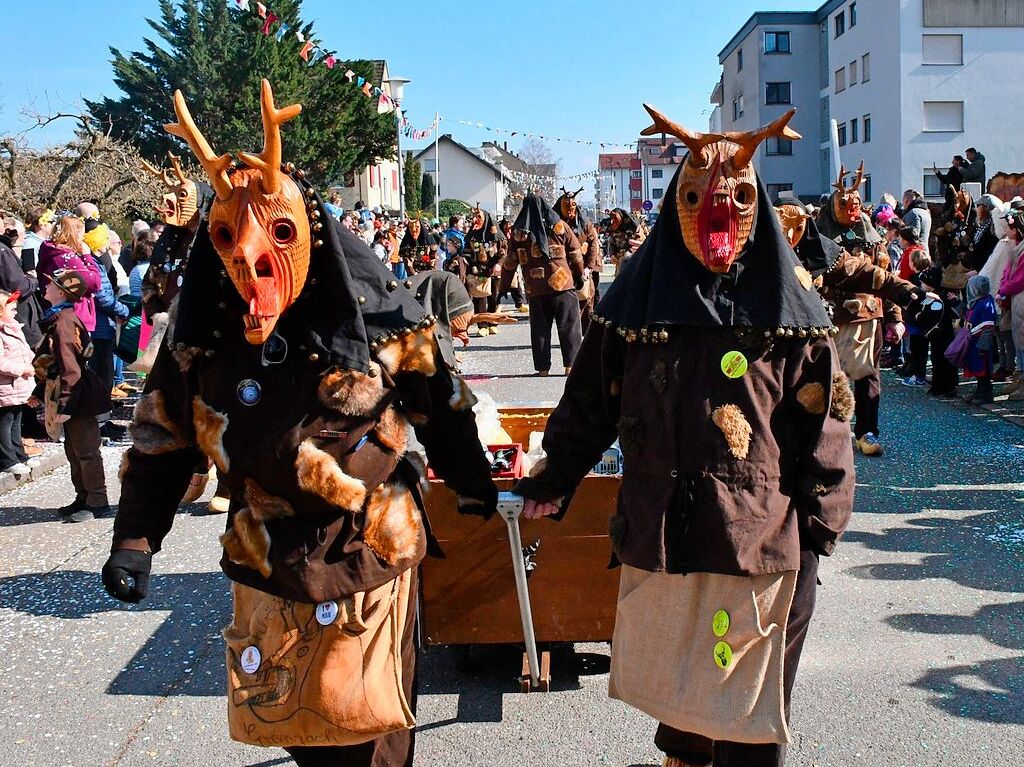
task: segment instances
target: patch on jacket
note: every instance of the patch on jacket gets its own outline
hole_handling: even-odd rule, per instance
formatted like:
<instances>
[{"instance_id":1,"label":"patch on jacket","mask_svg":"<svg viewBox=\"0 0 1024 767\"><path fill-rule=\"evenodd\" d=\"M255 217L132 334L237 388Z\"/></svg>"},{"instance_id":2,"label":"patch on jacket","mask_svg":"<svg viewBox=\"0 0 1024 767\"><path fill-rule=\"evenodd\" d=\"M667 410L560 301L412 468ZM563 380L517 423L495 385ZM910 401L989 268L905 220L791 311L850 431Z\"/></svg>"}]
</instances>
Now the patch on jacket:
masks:
<instances>
[{"instance_id":1,"label":"patch on jacket","mask_svg":"<svg viewBox=\"0 0 1024 767\"><path fill-rule=\"evenodd\" d=\"M863 307L863 303L857 299L850 299L843 302L843 307L849 314L855 315L859 313Z\"/></svg>"},{"instance_id":2,"label":"patch on jacket","mask_svg":"<svg viewBox=\"0 0 1024 767\"><path fill-rule=\"evenodd\" d=\"M430 377L436 373L435 354L435 345L433 328L426 328L407 333L385 343L377 350L376 356L388 374L393 376L403 372L418 372Z\"/></svg>"},{"instance_id":3,"label":"patch on jacket","mask_svg":"<svg viewBox=\"0 0 1024 767\"><path fill-rule=\"evenodd\" d=\"M257 483L250 479L245 480L245 496L247 507L236 513L232 518L231 528L220 537L220 541L228 557L232 562L260 572L263 577L270 577L272 570L269 560L270 538L264 521L294 516L294 510L288 502L265 492Z\"/></svg>"},{"instance_id":4,"label":"patch on jacket","mask_svg":"<svg viewBox=\"0 0 1024 767\"><path fill-rule=\"evenodd\" d=\"M565 231L565 224L561 221L557 221L552 228L553 233L556 235L562 235Z\"/></svg>"},{"instance_id":5,"label":"patch on jacket","mask_svg":"<svg viewBox=\"0 0 1024 767\"><path fill-rule=\"evenodd\" d=\"M570 272L565 266L559 265L551 275L547 278L547 283L552 290L558 292L564 291L570 289L573 285L573 278Z\"/></svg>"},{"instance_id":6,"label":"patch on jacket","mask_svg":"<svg viewBox=\"0 0 1024 767\"><path fill-rule=\"evenodd\" d=\"M821 415L825 413L826 407L826 396L825 387L820 383L815 382L805 384L797 391L796 398L798 402L807 413L814 415Z\"/></svg>"},{"instance_id":7,"label":"patch on jacket","mask_svg":"<svg viewBox=\"0 0 1024 767\"><path fill-rule=\"evenodd\" d=\"M722 433L732 456L741 460L747 458L752 430L746 418L738 406L732 404L728 404L716 408L711 415L712 420Z\"/></svg>"},{"instance_id":8,"label":"patch on jacket","mask_svg":"<svg viewBox=\"0 0 1024 767\"><path fill-rule=\"evenodd\" d=\"M407 437L408 421L397 412L394 407L388 407L382 414L374 430L374 436L381 445L399 455L403 455L407 448Z\"/></svg>"},{"instance_id":9,"label":"patch on jacket","mask_svg":"<svg viewBox=\"0 0 1024 767\"><path fill-rule=\"evenodd\" d=\"M299 484L302 489L314 494L336 507L355 512L361 508L366 498L366 487L362 481L346 474L330 454L320 449L308 438L299 445L296 461L296 466Z\"/></svg>"},{"instance_id":10,"label":"patch on jacket","mask_svg":"<svg viewBox=\"0 0 1024 767\"><path fill-rule=\"evenodd\" d=\"M618 422L618 430L620 443L624 451L635 455L640 449L643 443L644 431L642 422L639 418L626 416L621 416Z\"/></svg>"},{"instance_id":11,"label":"patch on jacket","mask_svg":"<svg viewBox=\"0 0 1024 767\"><path fill-rule=\"evenodd\" d=\"M855 402L853 393L848 378L845 373L835 372L832 379L832 401L830 409L830 415L837 420L844 422L849 421L853 414Z\"/></svg>"},{"instance_id":12,"label":"patch on jacket","mask_svg":"<svg viewBox=\"0 0 1024 767\"><path fill-rule=\"evenodd\" d=\"M793 269L798 281L805 290L810 290L813 285L813 278L806 268L801 265L798 265Z\"/></svg>"},{"instance_id":13,"label":"patch on jacket","mask_svg":"<svg viewBox=\"0 0 1024 767\"><path fill-rule=\"evenodd\" d=\"M665 392L667 385L667 369L665 363L661 360L656 360L649 375L649 379L656 393L661 394Z\"/></svg>"},{"instance_id":14,"label":"patch on jacket","mask_svg":"<svg viewBox=\"0 0 1024 767\"><path fill-rule=\"evenodd\" d=\"M886 271L876 267L873 271L872 286L874 290L878 290L882 288L884 284L886 276Z\"/></svg>"},{"instance_id":15,"label":"patch on jacket","mask_svg":"<svg viewBox=\"0 0 1024 767\"><path fill-rule=\"evenodd\" d=\"M164 393L157 389L142 396L134 407L133 421L129 429L135 449L146 455L158 455L186 448L188 443L178 426L172 422L167 413Z\"/></svg>"},{"instance_id":16,"label":"patch on jacket","mask_svg":"<svg viewBox=\"0 0 1024 767\"><path fill-rule=\"evenodd\" d=\"M223 438L228 426L228 419L226 415L219 412L209 406L197 395L193 400L193 417L196 435L196 441L202 451L214 462L221 473L227 474L230 469L230 460L223 445Z\"/></svg>"},{"instance_id":17,"label":"patch on jacket","mask_svg":"<svg viewBox=\"0 0 1024 767\"><path fill-rule=\"evenodd\" d=\"M477 399L470 387L461 375L455 374L452 376L453 388L453 393L448 403L452 410L457 411L467 410L473 408L477 403Z\"/></svg>"},{"instance_id":18,"label":"patch on jacket","mask_svg":"<svg viewBox=\"0 0 1024 767\"><path fill-rule=\"evenodd\" d=\"M371 375L356 370L334 369L328 372L322 377L318 389L319 401L325 406L346 415L363 416L373 412L383 397L384 389L379 365L370 362Z\"/></svg>"},{"instance_id":19,"label":"patch on jacket","mask_svg":"<svg viewBox=\"0 0 1024 767\"><path fill-rule=\"evenodd\" d=\"M878 307L878 300L872 297L867 300L866 307L869 312L874 313Z\"/></svg>"},{"instance_id":20,"label":"patch on jacket","mask_svg":"<svg viewBox=\"0 0 1024 767\"><path fill-rule=\"evenodd\" d=\"M417 560L422 557L422 521L420 512L409 490L400 484L388 483L379 487L372 493L366 509L366 525L363 532L363 537L368 547L383 560L392 566L403 560Z\"/></svg>"},{"instance_id":21,"label":"patch on jacket","mask_svg":"<svg viewBox=\"0 0 1024 767\"><path fill-rule=\"evenodd\" d=\"M188 372L194 360L202 354L202 350L196 347L186 347L182 349L174 349L173 356L179 367L182 372Z\"/></svg>"}]
</instances>

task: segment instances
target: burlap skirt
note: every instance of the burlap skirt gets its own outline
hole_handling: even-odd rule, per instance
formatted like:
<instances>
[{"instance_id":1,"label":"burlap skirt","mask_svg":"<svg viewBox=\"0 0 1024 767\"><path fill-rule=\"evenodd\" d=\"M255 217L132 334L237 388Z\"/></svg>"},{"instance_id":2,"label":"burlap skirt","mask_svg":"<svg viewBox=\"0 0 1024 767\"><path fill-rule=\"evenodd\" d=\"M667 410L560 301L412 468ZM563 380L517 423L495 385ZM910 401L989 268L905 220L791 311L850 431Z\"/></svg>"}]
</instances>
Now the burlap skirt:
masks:
<instances>
[{"instance_id":1,"label":"burlap skirt","mask_svg":"<svg viewBox=\"0 0 1024 767\"><path fill-rule=\"evenodd\" d=\"M227 655L229 732L234 740L260 746L349 746L367 742L386 734L411 728L416 724L403 687L402 645L411 606L411 570L379 588L340 601L314 605L285 600L233 582L234 615L232 624L224 631Z\"/></svg>"},{"instance_id":2,"label":"burlap skirt","mask_svg":"<svg viewBox=\"0 0 1024 767\"><path fill-rule=\"evenodd\" d=\"M851 381L857 381L870 375L877 370L883 344L882 321L877 319L839 325L835 341L841 368Z\"/></svg>"},{"instance_id":3,"label":"burlap skirt","mask_svg":"<svg viewBox=\"0 0 1024 767\"><path fill-rule=\"evenodd\" d=\"M698 573L683 576L649 572L623 565L613 642L609 696L619 699L682 732L695 733L717 741L740 743L788 743L790 738L785 714L783 678L786 629L798 572L746 577Z\"/></svg>"}]
</instances>

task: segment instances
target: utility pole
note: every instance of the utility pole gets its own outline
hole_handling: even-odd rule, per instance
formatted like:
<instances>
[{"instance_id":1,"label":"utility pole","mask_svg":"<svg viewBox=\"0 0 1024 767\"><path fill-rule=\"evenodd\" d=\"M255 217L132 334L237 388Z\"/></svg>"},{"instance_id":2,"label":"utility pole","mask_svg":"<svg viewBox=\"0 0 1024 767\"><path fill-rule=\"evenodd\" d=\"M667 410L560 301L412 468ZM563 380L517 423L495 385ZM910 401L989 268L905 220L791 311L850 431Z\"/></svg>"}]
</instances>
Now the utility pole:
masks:
<instances>
[{"instance_id":1,"label":"utility pole","mask_svg":"<svg viewBox=\"0 0 1024 767\"><path fill-rule=\"evenodd\" d=\"M434 143L435 153L435 170L434 174L435 198L435 218L440 220L439 209L440 198L439 187L440 160L439 155L439 122L440 120L439 113L435 112L435 127L434 131L435 139Z\"/></svg>"}]
</instances>

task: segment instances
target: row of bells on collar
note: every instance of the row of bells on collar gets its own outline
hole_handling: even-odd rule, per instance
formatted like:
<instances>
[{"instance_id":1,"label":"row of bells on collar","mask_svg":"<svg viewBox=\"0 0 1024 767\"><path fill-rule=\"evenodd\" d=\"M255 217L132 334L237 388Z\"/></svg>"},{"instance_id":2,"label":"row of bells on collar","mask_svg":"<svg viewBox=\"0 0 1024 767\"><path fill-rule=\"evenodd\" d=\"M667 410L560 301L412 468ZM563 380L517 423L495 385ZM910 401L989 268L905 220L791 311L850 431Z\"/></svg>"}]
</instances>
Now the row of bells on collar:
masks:
<instances>
[{"instance_id":1,"label":"row of bells on collar","mask_svg":"<svg viewBox=\"0 0 1024 767\"><path fill-rule=\"evenodd\" d=\"M406 337L419 330L425 330L434 326L438 319L433 315L428 315L415 325L404 328L400 330L387 333L381 335L372 340L369 345L370 351L376 351L382 346L392 342L396 341L401 337Z\"/></svg>"},{"instance_id":2,"label":"row of bells on collar","mask_svg":"<svg viewBox=\"0 0 1024 767\"><path fill-rule=\"evenodd\" d=\"M606 318L594 314L591 319L597 323L615 331L629 343L639 342L644 343L667 343L670 337L667 329L652 329L645 327L638 331L622 327L616 328L612 322ZM765 339L800 338L819 338L834 337L839 331L834 325L828 327L811 327L803 328L781 327L764 330L762 334Z\"/></svg>"}]
</instances>

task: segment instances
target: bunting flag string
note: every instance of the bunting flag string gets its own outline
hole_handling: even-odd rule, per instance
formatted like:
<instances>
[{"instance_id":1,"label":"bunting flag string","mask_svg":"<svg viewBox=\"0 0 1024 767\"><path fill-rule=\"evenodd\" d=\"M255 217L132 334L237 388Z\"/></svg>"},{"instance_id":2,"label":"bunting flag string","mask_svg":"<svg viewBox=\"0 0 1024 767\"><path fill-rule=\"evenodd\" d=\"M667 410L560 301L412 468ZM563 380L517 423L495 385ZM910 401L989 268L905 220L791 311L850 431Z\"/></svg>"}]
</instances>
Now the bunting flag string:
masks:
<instances>
[{"instance_id":1,"label":"bunting flag string","mask_svg":"<svg viewBox=\"0 0 1024 767\"><path fill-rule=\"evenodd\" d=\"M522 185L570 181L577 181L589 178L593 178L598 175L598 171L592 171L571 175L557 175L529 174L516 171L510 171L506 169L504 173L514 181Z\"/></svg>"},{"instance_id":2,"label":"bunting flag string","mask_svg":"<svg viewBox=\"0 0 1024 767\"><path fill-rule=\"evenodd\" d=\"M513 138L517 136L566 143L572 143L603 148L612 147L635 148L637 144L635 140L631 142L617 142L588 139L569 138L545 135L533 132L494 127L481 122L456 118L442 117L440 119L498 134L506 134Z\"/></svg>"}]
</instances>

